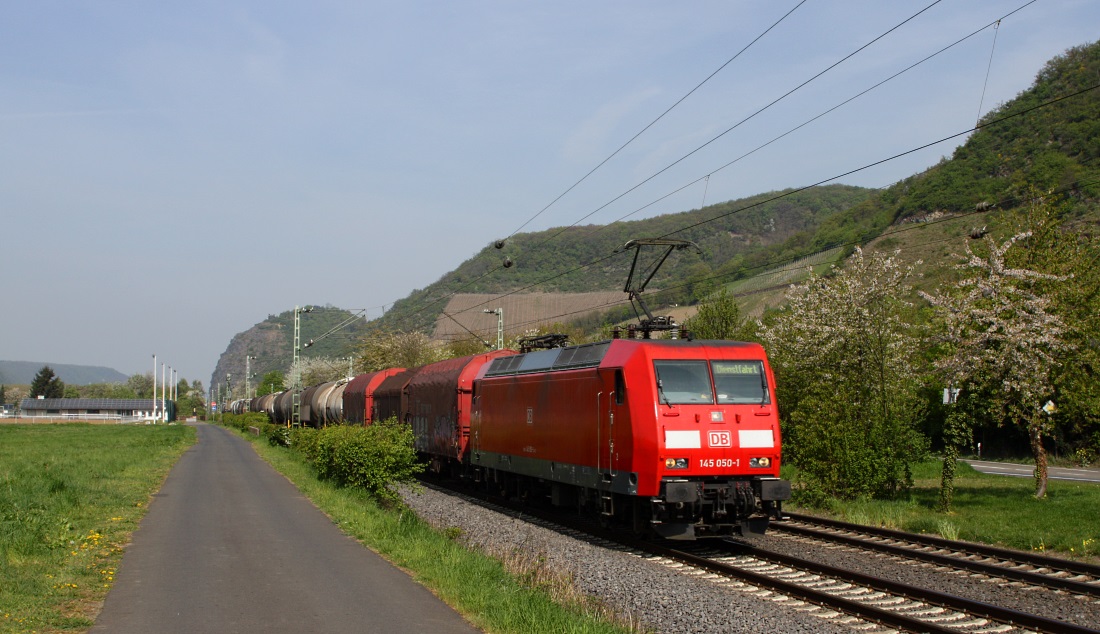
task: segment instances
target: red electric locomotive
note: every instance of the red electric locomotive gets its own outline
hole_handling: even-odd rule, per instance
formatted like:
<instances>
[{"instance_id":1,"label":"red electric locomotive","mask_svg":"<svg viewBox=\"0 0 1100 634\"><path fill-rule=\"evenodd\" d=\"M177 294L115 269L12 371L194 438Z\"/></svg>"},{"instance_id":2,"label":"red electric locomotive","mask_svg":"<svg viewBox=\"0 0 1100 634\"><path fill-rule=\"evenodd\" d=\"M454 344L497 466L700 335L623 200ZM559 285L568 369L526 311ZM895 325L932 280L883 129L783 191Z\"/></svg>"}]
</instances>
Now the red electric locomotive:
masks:
<instances>
[{"instance_id":1,"label":"red electric locomotive","mask_svg":"<svg viewBox=\"0 0 1100 634\"><path fill-rule=\"evenodd\" d=\"M474 383L468 464L483 478L512 493L547 495L556 506L575 506L671 539L764 532L770 517L779 517L782 501L790 498L790 483L779 478L781 441L773 376L761 345L728 341L620 340L531 352L498 358L484 366Z\"/></svg>"}]
</instances>

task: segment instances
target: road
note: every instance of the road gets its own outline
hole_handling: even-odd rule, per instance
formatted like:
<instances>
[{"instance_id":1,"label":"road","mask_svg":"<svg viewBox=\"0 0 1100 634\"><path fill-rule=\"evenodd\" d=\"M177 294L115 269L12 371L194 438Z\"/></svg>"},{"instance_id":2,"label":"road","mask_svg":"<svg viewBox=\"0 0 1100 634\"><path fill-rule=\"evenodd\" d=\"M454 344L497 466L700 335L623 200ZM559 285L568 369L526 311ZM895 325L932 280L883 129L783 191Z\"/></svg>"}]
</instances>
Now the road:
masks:
<instances>
[{"instance_id":1,"label":"road","mask_svg":"<svg viewBox=\"0 0 1100 634\"><path fill-rule=\"evenodd\" d=\"M1034 466L1008 463L971 460L962 460L980 472L985 473L1010 476L1031 478L1034 474ZM1059 480L1065 480L1100 483L1100 469L1048 467L1048 479Z\"/></svg>"},{"instance_id":2,"label":"road","mask_svg":"<svg viewBox=\"0 0 1100 634\"><path fill-rule=\"evenodd\" d=\"M93 632L117 634L180 633L402 632L465 633L477 632L463 618L404 573L345 535L288 481L257 456L249 444L223 428L198 423L198 442L180 458L152 503L122 561Z\"/></svg>"}]
</instances>

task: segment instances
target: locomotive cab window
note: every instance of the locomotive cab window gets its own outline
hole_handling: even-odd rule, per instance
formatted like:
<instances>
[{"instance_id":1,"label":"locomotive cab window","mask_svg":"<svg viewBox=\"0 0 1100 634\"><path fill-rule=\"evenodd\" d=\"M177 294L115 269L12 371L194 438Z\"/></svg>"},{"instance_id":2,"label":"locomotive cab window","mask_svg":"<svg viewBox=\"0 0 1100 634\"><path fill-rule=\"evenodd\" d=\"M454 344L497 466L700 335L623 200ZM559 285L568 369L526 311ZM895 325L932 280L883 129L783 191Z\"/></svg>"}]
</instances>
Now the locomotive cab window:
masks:
<instances>
[{"instance_id":1,"label":"locomotive cab window","mask_svg":"<svg viewBox=\"0 0 1100 634\"><path fill-rule=\"evenodd\" d=\"M659 400L667 404L712 404L714 400L706 360L666 360L654 362Z\"/></svg>"},{"instance_id":2,"label":"locomotive cab window","mask_svg":"<svg viewBox=\"0 0 1100 634\"><path fill-rule=\"evenodd\" d=\"M615 400L616 404L621 405L625 403L625 390L626 390L624 374L622 369L617 369L614 376L615 382Z\"/></svg>"},{"instance_id":3,"label":"locomotive cab window","mask_svg":"<svg viewBox=\"0 0 1100 634\"><path fill-rule=\"evenodd\" d=\"M712 366L718 403L742 404L753 403L766 404L770 403L770 396L762 361L713 361Z\"/></svg>"}]
</instances>

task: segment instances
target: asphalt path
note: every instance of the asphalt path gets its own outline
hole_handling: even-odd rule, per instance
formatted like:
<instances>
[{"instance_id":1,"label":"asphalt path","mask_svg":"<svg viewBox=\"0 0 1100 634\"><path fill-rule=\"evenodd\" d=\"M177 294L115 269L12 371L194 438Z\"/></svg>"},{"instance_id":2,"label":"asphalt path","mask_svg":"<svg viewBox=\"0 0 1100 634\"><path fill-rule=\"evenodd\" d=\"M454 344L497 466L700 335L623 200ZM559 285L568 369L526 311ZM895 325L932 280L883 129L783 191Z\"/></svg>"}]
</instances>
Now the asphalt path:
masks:
<instances>
[{"instance_id":1,"label":"asphalt path","mask_svg":"<svg viewBox=\"0 0 1100 634\"><path fill-rule=\"evenodd\" d=\"M977 470L984 473L1017 477L1034 477L1034 465L1030 465L972 460L962 460ZM1063 480L1100 483L1100 470L1096 469L1072 468L1048 467L1048 479Z\"/></svg>"},{"instance_id":2,"label":"asphalt path","mask_svg":"<svg viewBox=\"0 0 1100 634\"><path fill-rule=\"evenodd\" d=\"M155 497L128 548L92 632L127 634L216 632L220 633L387 632L476 633L463 618L407 575L343 533L282 475L257 456L249 444L221 427L197 423L198 442L182 456Z\"/></svg>"}]
</instances>

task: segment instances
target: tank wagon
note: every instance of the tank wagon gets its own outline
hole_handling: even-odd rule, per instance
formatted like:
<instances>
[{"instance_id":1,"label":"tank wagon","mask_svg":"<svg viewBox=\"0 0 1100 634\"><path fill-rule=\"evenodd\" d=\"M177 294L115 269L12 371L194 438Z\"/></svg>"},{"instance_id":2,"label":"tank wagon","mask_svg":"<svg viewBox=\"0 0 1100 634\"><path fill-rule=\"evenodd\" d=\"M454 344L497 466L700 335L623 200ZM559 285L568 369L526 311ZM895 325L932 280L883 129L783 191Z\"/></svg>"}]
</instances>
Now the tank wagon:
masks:
<instances>
[{"instance_id":1,"label":"tank wagon","mask_svg":"<svg viewBox=\"0 0 1100 634\"><path fill-rule=\"evenodd\" d=\"M335 424L343 421L343 403L342 394L348 381L344 380L329 382L319 385L311 395L309 404L310 410L310 423L315 427L320 427L330 424Z\"/></svg>"}]
</instances>

